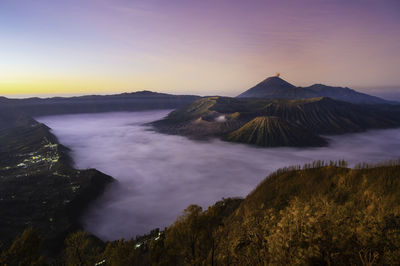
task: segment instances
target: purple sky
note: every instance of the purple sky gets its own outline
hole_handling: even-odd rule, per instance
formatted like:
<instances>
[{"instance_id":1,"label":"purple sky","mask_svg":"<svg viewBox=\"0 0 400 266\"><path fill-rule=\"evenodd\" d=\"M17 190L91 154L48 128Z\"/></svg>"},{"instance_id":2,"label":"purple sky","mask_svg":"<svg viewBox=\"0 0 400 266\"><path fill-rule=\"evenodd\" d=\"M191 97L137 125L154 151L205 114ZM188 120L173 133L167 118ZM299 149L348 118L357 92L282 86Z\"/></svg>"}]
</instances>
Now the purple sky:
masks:
<instances>
[{"instance_id":1,"label":"purple sky","mask_svg":"<svg viewBox=\"0 0 400 266\"><path fill-rule=\"evenodd\" d=\"M0 94L60 94L111 93L148 89L165 92L179 93L235 95L278 71L283 78L296 85L303 86L318 83L351 87L369 92L386 92L388 88L400 88L400 0L329 0L269 1L205 0L199 1L167 0L124 1L120 0L74 0L66 1L42 0L30 1L0 0Z\"/></svg>"}]
</instances>

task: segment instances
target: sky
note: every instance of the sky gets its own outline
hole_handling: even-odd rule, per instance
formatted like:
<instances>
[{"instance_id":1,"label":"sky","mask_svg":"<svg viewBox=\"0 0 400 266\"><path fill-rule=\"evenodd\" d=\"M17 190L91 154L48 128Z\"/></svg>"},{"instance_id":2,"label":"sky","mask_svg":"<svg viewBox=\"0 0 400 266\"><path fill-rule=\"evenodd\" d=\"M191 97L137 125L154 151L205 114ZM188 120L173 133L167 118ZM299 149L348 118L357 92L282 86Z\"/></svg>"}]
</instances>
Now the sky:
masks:
<instances>
[{"instance_id":1,"label":"sky","mask_svg":"<svg viewBox=\"0 0 400 266\"><path fill-rule=\"evenodd\" d=\"M400 0L250 0L195 0L71 0L67 1L49 0L0 0L0 95L65 95L104 94L146 90L179 94L218 95L234 96L272 75L279 72L282 78L298 86L305 86L317 83L339 86L346 86L370 93L391 95L400 89Z\"/></svg>"}]
</instances>

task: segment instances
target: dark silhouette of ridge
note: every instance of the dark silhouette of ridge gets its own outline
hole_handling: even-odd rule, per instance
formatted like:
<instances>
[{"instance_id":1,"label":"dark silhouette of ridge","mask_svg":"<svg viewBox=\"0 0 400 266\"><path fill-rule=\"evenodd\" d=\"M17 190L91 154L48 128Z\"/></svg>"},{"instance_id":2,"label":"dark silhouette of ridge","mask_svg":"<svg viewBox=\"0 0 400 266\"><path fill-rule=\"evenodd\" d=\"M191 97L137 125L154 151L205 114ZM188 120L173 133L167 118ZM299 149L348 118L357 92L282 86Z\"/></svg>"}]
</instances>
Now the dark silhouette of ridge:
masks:
<instances>
[{"instance_id":1,"label":"dark silhouette of ridge","mask_svg":"<svg viewBox=\"0 0 400 266\"><path fill-rule=\"evenodd\" d=\"M239 98L260 98L283 99L297 99L304 98L327 97L337 100L360 104L381 104L396 103L394 102L388 101L378 97L358 92L352 89L345 87L336 87L320 84L316 84L306 87L297 87L284 80L277 76L273 76L268 78L237 96Z\"/></svg>"}]
</instances>

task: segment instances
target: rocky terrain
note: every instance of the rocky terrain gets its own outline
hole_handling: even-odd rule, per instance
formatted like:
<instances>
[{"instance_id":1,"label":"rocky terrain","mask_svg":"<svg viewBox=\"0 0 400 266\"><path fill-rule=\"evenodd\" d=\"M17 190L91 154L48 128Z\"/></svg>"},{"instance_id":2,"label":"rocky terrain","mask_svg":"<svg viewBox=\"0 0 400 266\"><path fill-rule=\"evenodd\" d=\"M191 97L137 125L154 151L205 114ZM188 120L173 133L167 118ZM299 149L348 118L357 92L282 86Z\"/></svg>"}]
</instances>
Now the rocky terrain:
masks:
<instances>
[{"instance_id":1,"label":"rocky terrain","mask_svg":"<svg viewBox=\"0 0 400 266\"><path fill-rule=\"evenodd\" d=\"M328 143L319 135L327 135L360 132L370 129L394 128L400 126L400 110L398 105L385 104L385 105L356 104L340 101L325 97L298 99L233 98L223 97L207 97L196 100L193 104L173 111L164 119L152 123L155 129L163 133L183 135L194 138L201 138L218 137L224 140L270 147L287 146L322 146Z\"/></svg>"}]
</instances>

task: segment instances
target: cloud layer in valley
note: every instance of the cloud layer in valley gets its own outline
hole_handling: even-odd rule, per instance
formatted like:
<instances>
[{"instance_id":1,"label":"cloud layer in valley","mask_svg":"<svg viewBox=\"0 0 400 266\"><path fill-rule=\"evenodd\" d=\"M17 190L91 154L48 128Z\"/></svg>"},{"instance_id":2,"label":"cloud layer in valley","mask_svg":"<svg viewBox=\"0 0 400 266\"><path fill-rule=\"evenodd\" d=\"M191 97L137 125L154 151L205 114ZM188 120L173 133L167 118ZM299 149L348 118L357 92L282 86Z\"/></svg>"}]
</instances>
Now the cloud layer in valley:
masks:
<instances>
[{"instance_id":1,"label":"cloud layer in valley","mask_svg":"<svg viewBox=\"0 0 400 266\"><path fill-rule=\"evenodd\" d=\"M290 148L260 148L239 144L228 143L217 140L205 141L194 141L181 136L158 134L142 124L164 117L169 111L152 111L146 112L69 115L46 117L37 119L52 128L61 143L71 148L76 167L81 169L95 168L114 177L119 181L109 187L103 196L93 204L83 218L84 228L105 240L134 237L138 234L144 234L157 227L162 228L172 223L185 207L191 204L196 204L207 207L223 197L246 196L262 180L270 173L278 168L296 164L302 164L316 160L335 160L344 159L349 161L351 165L359 161L374 162L400 157L400 129L384 130L330 137L330 147L304 149Z\"/></svg>"}]
</instances>

